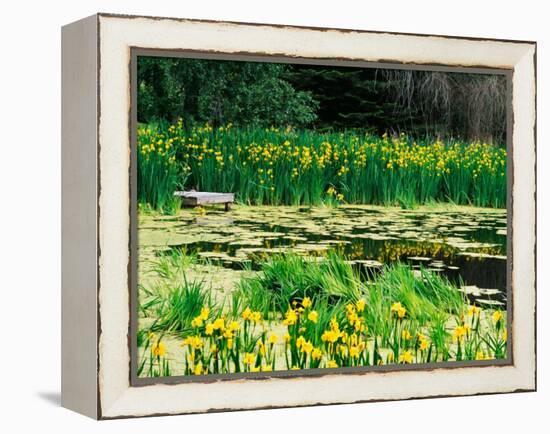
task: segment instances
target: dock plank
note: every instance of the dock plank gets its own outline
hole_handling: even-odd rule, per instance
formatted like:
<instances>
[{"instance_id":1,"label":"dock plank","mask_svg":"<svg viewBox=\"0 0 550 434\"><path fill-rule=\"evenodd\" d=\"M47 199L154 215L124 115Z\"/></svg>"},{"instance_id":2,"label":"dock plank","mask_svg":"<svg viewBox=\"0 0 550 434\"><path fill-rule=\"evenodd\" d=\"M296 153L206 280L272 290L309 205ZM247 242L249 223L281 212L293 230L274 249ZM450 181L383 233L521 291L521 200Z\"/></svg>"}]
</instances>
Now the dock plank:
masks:
<instances>
[{"instance_id":1,"label":"dock plank","mask_svg":"<svg viewBox=\"0 0 550 434\"><path fill-rule=\"evenodd\" d=\"M182 198L183 204L187 206L197 206L215 204L225 204L226 210L229 209L230 204L234 203L234 193L203 192L191 191L176 191L174 195Z\"/></svg>"}]
</instances>

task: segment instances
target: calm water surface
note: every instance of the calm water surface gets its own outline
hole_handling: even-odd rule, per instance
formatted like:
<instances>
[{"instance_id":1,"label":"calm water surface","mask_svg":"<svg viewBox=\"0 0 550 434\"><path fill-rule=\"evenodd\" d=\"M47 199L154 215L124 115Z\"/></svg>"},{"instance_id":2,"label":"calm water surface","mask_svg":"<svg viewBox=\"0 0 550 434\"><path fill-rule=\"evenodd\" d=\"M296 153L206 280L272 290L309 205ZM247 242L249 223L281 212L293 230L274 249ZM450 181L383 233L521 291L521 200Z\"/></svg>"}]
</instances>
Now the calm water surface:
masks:
<instances>
[{"instance_id":1,"label":"calm water surface","mask_svg":"<svg viewBox=\"0 0 550 434\"><path fill-rule=\"evenodd\" d=\"M413 268L425 267L442 274L461 287L473 300L489 305L504 304L506 300L506 254L507 244L506 227L506 210L484 209L464 207L424 207L414 210L365 206L346 206L335 208L253 207L237 207L228 213L210 208L204 214L195 210L183 210L177 217L149 216L140 217L140 250L154 251L157 256L173 249L183 249L224 268L241 269L245 264L253 269L257 268L258 262L270 254L285 251L291 251L310 256L318 256L334 249L344 254L357 267L366 272L376 272L380 265L399 261L411 264Z\"/></svg>"}]
</instances>

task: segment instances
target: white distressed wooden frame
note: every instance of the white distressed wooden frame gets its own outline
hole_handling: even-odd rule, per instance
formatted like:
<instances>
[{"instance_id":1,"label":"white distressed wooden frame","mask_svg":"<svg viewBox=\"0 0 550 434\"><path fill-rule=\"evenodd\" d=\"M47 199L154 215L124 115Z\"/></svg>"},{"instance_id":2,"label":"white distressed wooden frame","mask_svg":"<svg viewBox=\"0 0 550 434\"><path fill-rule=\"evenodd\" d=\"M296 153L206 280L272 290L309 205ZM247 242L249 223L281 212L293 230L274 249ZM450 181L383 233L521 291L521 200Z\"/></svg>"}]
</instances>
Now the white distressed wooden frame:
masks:
<instances>
[{"instance_id":1,"label":"white distressed wooden frame","mask_svg":"<svg viewBox=\"0 0 550 434\"><path fill-rule=\"evenodd\" d=\"M535 210L536 45L532 42L487 40L434 36L200 21L98 14L63 27L62 37L62 118L62 190L62 405L96 419L228 410L495 393L536 390L535 307L536 303L535 268L536 219ZM244 379L131 387L128 338L129 308L129 261L130 67L130 47L157 49L286 56L319 59L340 59L464 67L504 68L513 70L513 221L512 281L513 285L512 364L504 366L461 367L389 372L342 373L311 377Z\"/></svg>"}]
</instances>

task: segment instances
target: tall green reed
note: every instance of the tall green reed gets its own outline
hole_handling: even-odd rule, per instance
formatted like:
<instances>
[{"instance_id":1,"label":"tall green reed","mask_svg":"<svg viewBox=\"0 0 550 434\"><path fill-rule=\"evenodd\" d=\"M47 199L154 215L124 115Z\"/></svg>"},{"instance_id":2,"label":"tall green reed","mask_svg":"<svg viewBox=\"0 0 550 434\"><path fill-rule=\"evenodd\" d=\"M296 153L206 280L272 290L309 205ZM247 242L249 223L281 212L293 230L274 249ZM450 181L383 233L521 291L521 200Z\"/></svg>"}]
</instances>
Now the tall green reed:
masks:
<instances>
[{"instance_id":1,"label":"tall green reed","mask_svg":"<svg viewBox=\"0 0 550 434\"><path fill-rule=\"evenodd\" d=\"M177 185L204 191L235 192L238 201L246 204L291 205L315 205L341 203L352 203L412 206L433 201L438 201L481 206L502 207L506 206L506 152L502 147L478 142L472 143L429 141L417 141L404 135L397 137L375 136L359 131L321 133L310 130L248 128L236 128L230 125L214 129L208 125L197 125L186 129L181 121L173 125L163 123L141 126L138 131L139 155L139 200L156 208L169 208L173 202L173 192Z\"/></svg>"}]
</instances>

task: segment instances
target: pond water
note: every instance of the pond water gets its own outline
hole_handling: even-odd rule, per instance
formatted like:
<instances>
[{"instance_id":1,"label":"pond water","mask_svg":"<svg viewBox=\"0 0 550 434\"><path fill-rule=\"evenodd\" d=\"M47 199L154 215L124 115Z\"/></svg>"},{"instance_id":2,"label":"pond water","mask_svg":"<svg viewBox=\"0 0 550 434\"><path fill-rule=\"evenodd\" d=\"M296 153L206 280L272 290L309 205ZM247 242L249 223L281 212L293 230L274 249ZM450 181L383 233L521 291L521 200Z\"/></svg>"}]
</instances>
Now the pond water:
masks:
<instances>
[{"instance_id":1,"label":"pond water","mask_svg":"<svg viewBox=\"0 0 550 434\"><path fill-rule=\"evenodd\" d=\"M205 210L185 209L176 216L140 215L139 227L140 260L143 253L161 255L173 249L182 249L225 269L239 270L246 266L256 270L258 262L268 254L289 251L312 257L320 256L332 249L344 254L356 266L367 273L374 272L383 264L398 261L409 263L414 268L425 267L446 276L479 304L503 306L506 302L506 273L507 223L506 210L450 206L426 206L411 210L371 206L341 206L336 208L302 207L255 207L237 206L229 212L213 208Z\"/></svg>"}]
</instances>

